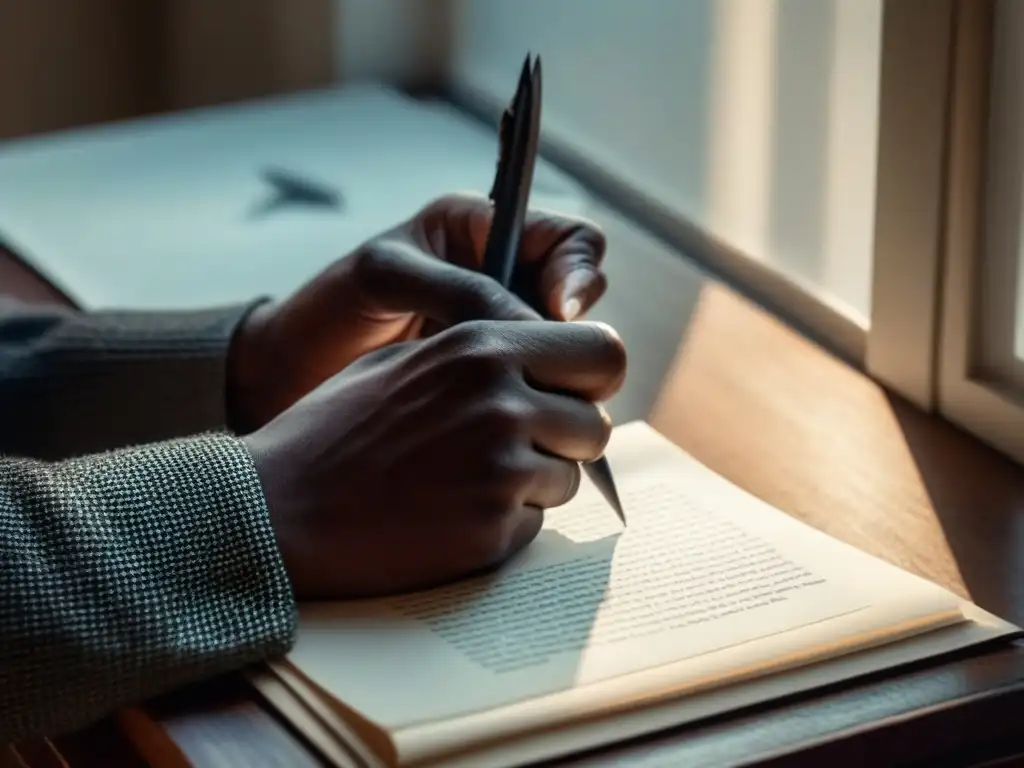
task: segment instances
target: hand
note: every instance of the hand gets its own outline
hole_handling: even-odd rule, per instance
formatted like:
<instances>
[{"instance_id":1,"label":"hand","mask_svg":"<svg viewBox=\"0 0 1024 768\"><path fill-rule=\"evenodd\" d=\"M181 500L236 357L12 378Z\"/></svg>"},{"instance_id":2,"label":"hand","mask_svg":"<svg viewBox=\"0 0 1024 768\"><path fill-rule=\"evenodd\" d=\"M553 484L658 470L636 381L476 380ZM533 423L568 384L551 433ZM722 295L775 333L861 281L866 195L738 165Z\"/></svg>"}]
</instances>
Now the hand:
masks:
<instances>
[{"instance_id":1,"label":"hand","mask_svg":"<svg viewBox=\"0 0 1024 768\"><path fill-rule=\"evenodd\" d=\"M263 305L253 312L237 332L229 357L228 398L233 429L243 433L259 427L312 389L360 357L389 344L422 337L438 327L469 319L574 319L583 315L604 293L606 281L600 266L605 252L604 236L596 226L586 221L535 212L527 218L513 291L525 301L516 301L494 282L478 273L491 220L491 205L486 198L455 194L435 201L404 223L366 243L280 303Z\"/></svg>"},{"instance_id":2,"label":"hand","mask_svg":"<svg viewBox=\"0 0 1024 768\"><path fill-rule=\"evenodd\" d=\"M607 415L596 403L617 391L625 374L625 352L617 335L603 324L542 321L497 322L475 321L453 327L429 339L390 346L362 357L245 440L254 458L287 569L299 599L369 597L430 587L496 566L531 541L541 528L544 509L561 505L575 494L581 477L578 462L601 456L611 431Z\"/></svg>"}]
</instances>

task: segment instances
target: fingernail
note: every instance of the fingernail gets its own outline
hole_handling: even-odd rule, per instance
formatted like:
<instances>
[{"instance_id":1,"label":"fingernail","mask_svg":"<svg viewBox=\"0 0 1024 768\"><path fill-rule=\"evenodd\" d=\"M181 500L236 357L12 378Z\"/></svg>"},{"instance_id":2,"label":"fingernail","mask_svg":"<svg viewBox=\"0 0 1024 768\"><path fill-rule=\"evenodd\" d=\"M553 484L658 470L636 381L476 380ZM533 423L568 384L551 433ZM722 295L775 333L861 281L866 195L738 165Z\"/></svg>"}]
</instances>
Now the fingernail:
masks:
<instances>
[{"instance_id":1,"label":"fingernail","mask_svg":"<svg viewBox=\"0 0 1024 768\"><path fill-rule=\"evenodd\" d=\"M621 336L618 333L612 326L605 322L601 321L589 321L591 325L599 328L608 336L612 339L620 343L622 342Z\"/></svg>"},{"instance_id":2,"label":"fingernail","mask_svg":"<svg viewBox=\"0 0 1024 768\"><path fill-rule=\"evenodd\" d=\"M564 320L571 321L578 317L584 309L584 303L594 277L589 269L574 269L565 276L561 289L561 312Z\"/></svg>"},{"instance_id":3,"label":"fingernail","mask_svg":"<svg viewBox=\"0 0 1024 768\"><path fill-rule=\"evenodd\" d=\"M572 321L578 316L582 308L582 304L579 299L573 297L564 301L562 307L562 314L565 321Z\"/></svg>"}]
</instances>

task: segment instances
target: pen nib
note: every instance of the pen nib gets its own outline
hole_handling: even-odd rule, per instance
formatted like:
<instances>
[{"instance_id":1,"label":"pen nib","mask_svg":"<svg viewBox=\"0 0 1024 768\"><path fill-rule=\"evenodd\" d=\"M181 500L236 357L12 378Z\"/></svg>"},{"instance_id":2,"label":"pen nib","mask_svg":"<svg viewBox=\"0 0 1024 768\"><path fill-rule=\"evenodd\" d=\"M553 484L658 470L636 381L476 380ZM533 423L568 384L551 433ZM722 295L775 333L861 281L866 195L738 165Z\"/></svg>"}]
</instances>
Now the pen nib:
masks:
<instances>
[{"instance_id":1,"label":"pen nib","mask_svg":"<svg viewBox=\"0 0 1024 768\"><path fill-rule=\"evenodd\" d=\"M592 481L616 513L623 525L627 525L623 507L611 471L610 466L606 458L603 457L585 465L588 474Z\"/></svg>"}]
</instances>

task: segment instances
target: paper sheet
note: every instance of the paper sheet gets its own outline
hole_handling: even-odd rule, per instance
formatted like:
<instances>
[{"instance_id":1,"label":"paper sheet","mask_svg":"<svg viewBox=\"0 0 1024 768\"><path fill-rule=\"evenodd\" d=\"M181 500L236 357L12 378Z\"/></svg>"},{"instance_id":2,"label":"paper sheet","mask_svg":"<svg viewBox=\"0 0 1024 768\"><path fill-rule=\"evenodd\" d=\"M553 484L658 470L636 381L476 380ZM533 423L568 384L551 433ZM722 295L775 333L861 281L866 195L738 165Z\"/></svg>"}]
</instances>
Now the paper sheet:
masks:
<instances>
[{"instance_id":1,"label":"paper sheet","mask_svg":"<svg viewBox=\"0 0 1024 768\"><path fill-rule=\"evenodd\" d=\"M213 108L5 143L0 148L0 238L86 308L196 308L246 301L260 295L285 296L329 264L372 236L394 226L439 195L466 190L487 194L497 159L497 131L441 103L419 102L384 87L359 85ZM584 216L588 207L580 187L539 159L530 204ZM275 193L265 174L274 172L337 195L339 206L287 205L267 208Z\"/></svg>"},{"instance_id":2,"label":"paper sheet","mask_svg":"<svg viewBox=\"0 0 1024 768\"><path fill-rule=\"evenodd\" d=\"M387 601L302 606L298 642L288 660L302 673L334 697L393 734L405 757L512 726L518 728L624 704L798 665L961 620L959 601L951 594L832 539L771 508L701 466L642 423L617 428L609 449L631 524L624 530L592 486L586 484L574 502L550 512L543 532L522 557L493 577Z\"/></svg>"}]
</instances>

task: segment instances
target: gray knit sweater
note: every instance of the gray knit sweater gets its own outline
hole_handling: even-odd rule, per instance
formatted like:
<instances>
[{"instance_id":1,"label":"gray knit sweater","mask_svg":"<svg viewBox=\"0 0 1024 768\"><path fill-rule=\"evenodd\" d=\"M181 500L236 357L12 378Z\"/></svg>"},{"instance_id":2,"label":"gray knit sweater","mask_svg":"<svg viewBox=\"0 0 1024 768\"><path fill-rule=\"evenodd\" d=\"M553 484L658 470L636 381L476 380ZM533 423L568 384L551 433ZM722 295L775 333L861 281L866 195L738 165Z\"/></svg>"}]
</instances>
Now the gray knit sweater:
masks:
<instances>
[{"instance_id":1,"label":"gray knit sweater","mask_svg":"<svg viewBox=\"0 0 1024 768\"><path fill-rule=\"evenodd\" d=\"M261 488L247 449L225 429L225 360L230 337L248 307L205 312L153 314L115 313L79 314L61 310L32 308L0 301L0 743L41 735L54 735L87 724L120 706L287 650L294 639L296 606L270 524Z\"/></svg>"}]
</instances>

